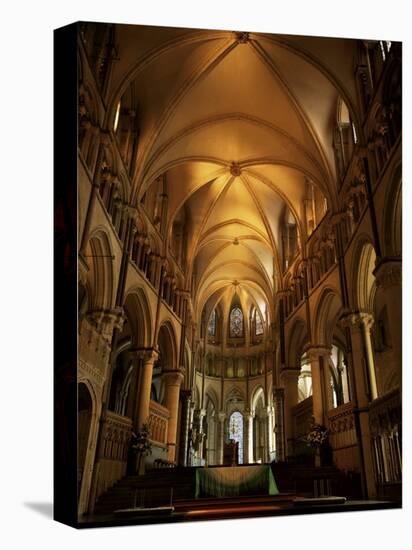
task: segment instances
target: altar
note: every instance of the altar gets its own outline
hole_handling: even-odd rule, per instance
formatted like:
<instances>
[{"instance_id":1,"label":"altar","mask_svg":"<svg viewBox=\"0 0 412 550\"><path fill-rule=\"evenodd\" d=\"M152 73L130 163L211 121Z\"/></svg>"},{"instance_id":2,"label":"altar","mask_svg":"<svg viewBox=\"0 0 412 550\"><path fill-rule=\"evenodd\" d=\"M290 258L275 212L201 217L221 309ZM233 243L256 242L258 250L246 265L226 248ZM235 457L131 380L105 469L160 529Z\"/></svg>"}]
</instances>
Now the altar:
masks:
<instances>
[{"instance_id":1,"label":"altar","mask_svg":"<svg viewBox=\"0 0 412 550\"><path fill-rule=\"evenodd\" d=\"M269 465L248 465L244 466L237 466L198 468L196 472L196 487L195 498L208 497L218 497L258 495L278 495L279 493L272 471Z\"/></svg>"}]
</instances>

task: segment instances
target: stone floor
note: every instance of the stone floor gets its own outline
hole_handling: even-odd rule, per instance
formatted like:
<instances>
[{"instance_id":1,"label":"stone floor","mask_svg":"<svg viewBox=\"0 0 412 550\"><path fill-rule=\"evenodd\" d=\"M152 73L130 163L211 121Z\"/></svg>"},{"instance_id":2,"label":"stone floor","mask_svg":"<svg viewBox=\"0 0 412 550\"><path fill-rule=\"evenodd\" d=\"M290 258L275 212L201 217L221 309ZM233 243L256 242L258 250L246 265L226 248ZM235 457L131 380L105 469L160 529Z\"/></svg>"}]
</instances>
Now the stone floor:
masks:
<instances>
[{"instance_id":1,"label":"stone floor","mask_svg":"<svg viewBox=\"0 0 412 550\"><path fill-rule=\"evenodd\" d=\"M343 504L331 504L329 499L325 499L325 504L303 504L296 506L293 502L300 497L281 494L276 497L251 497L240 499L202 499L202 503L198 501L184 501L173 503L173 510L168 509L148 510L129 510L123 515L115 514L83 516L77 525L82 528L107 526L161 523L170 523L224 519L246 518L276 516L323 513L352 512L371 510L384 510L402 508L401 503L381 500L357 500L347 501Z\"/></svg>"}]
</instances>

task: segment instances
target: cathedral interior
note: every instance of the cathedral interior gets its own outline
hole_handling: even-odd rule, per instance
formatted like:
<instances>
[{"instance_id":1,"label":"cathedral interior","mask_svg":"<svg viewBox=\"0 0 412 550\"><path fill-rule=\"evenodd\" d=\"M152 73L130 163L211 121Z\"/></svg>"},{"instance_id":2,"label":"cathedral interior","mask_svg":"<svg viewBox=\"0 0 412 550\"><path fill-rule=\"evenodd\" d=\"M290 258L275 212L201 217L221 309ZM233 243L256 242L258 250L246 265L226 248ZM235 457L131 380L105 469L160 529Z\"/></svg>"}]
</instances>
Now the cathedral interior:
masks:
<instances>
[{"instance_id":1,"label":"cathedral interior","mask_svg":"<svg viewBox=\"0 0 412 550\"><path fill-rule=\"evenodd\" d=\"M78 401L78 517L111 513L130 484L156 491L156 479L175 490L196 470L228 465L271 465L280 489L305 495L336 494L352 499L400 501L402 449L401 391L402 375L402 222L402 48L398 42L278 35L259 33L111 24L79 23L78 28ZM151 449L136 471L130 442L146 428ZM327 452L315 453L306 438L314 423L327 431Z\"/></svg>"}]
</instances>

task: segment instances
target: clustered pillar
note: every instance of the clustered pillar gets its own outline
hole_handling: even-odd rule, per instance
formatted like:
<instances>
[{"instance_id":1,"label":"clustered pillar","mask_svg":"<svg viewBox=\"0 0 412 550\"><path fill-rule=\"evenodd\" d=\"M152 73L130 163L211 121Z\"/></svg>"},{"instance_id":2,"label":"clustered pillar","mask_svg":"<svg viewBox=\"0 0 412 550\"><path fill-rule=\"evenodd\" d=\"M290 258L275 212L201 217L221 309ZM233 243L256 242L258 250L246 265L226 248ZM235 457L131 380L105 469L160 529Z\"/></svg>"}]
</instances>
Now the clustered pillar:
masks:
<instances>
[{"instance_id":1,"label":"clustered pillar","mask_svg":"<svg viewBox=\"0 0 412 550\"><path fill-rule=\"evenodd\" d=\"M357 411L359 422L359 429L361 441L359 451L361 455L364 466L365 486L369 498L376 496L376 487L374 475L371 437L370 433L369 414L369 403L377 397L377 392L376 379L371 344L371 336L370 331L373 319L370 314L366 313L348 314L343 320L344 325L349 328L352 348L352 363L351 368L353 391L354 399L357 405Z\"/></svg>"},{"instance_id":2,"label":"clustered pillar","mask_svg":"<svg viewBox=\"0 0 412 550\"><path fill-rule=\"evenodd\" d=\"M293 446L293 434L294 430L293 425L293 419L292 410L298 401L298 386L299 370L295 369L284 369L281 374L281 380L284 387L284 428L286 447L286 455L293 454L292 444Z\"/></svg>"},{"instance_id":3,"label":"clustered pillar","mask_svg":"<svg viewBox=\"0 0 412 550\"><path fill-rule=\"evenodd\" d=\"M158 353L154 350L150 350L142 353L142 370L140 386L140 392L137 411L137 429L140 430L144 424L148 422L149 416L150 401L152 378L153 370L153 366L158 357Z\"/></svg>"},{"instance_id":4,"label":"clustered pillar","mask_svg":"<svg viewBox=\"0 0 412 550\"><path fill-rule=\"evenodd\" d=\"M177 424L179 408L179 399L180 387L184 377L180 370L173 370L164 372L165 390L165 405L168 410L170 415L167 434L168 460L172 462L175 461L176 455L176 446Z\"/></svg>"},{"instance_id":5,"label":"clustered pillar","mask_svg":"<svg viewBox=\"0 0 412 550\"><path fill-rule=\"evenodd\" d=\"M181 400L181 431L180 435L179 458L179 464L183 466L187 466L188 450L188 437L190 424L191 394L191 390L181 390L180 394Z\"/></svg>"}]
</instances>

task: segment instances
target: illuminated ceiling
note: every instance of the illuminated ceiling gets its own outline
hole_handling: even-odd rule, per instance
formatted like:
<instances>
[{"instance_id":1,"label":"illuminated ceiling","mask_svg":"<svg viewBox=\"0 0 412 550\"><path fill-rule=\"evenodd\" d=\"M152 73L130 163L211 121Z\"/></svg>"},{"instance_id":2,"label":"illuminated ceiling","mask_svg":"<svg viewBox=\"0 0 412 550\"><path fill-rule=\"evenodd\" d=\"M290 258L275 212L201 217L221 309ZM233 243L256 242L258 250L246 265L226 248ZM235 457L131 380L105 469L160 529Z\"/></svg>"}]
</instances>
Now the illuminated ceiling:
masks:
<instances>
[{"instance_id":1,"label":"illuminated ceiling","mask_svg":"<svg viewBox=\"0 0 412 550\"><path fill-rule=\"evenodd\" d=\"M189 288L192 272L196 273L197 286L194 302L199 313L208 300L215 302L222 295L232 296L235 288L251 303L257 303L263 314L265 305L271 312L274 292L282 285L279 255L281 223L286 211L291 212L296 220L300 237L304 237L303 204L307 180L313 182L332 207L336 207L335 169L332 138L339 97L344 99L355 121L357 108L353 69L356 46L352 40L279 36L260 34L128 26L117 26L120 56L113 70L111 85L114 90L109 111L113 117L119 100L128 89L138 108L140 131L137 167L134 177L134 196L139 200L157 176L166 174L169 192L169 235L175 218L183 208L190 223L187 282Z\"/></svg>"}]
</instances>

